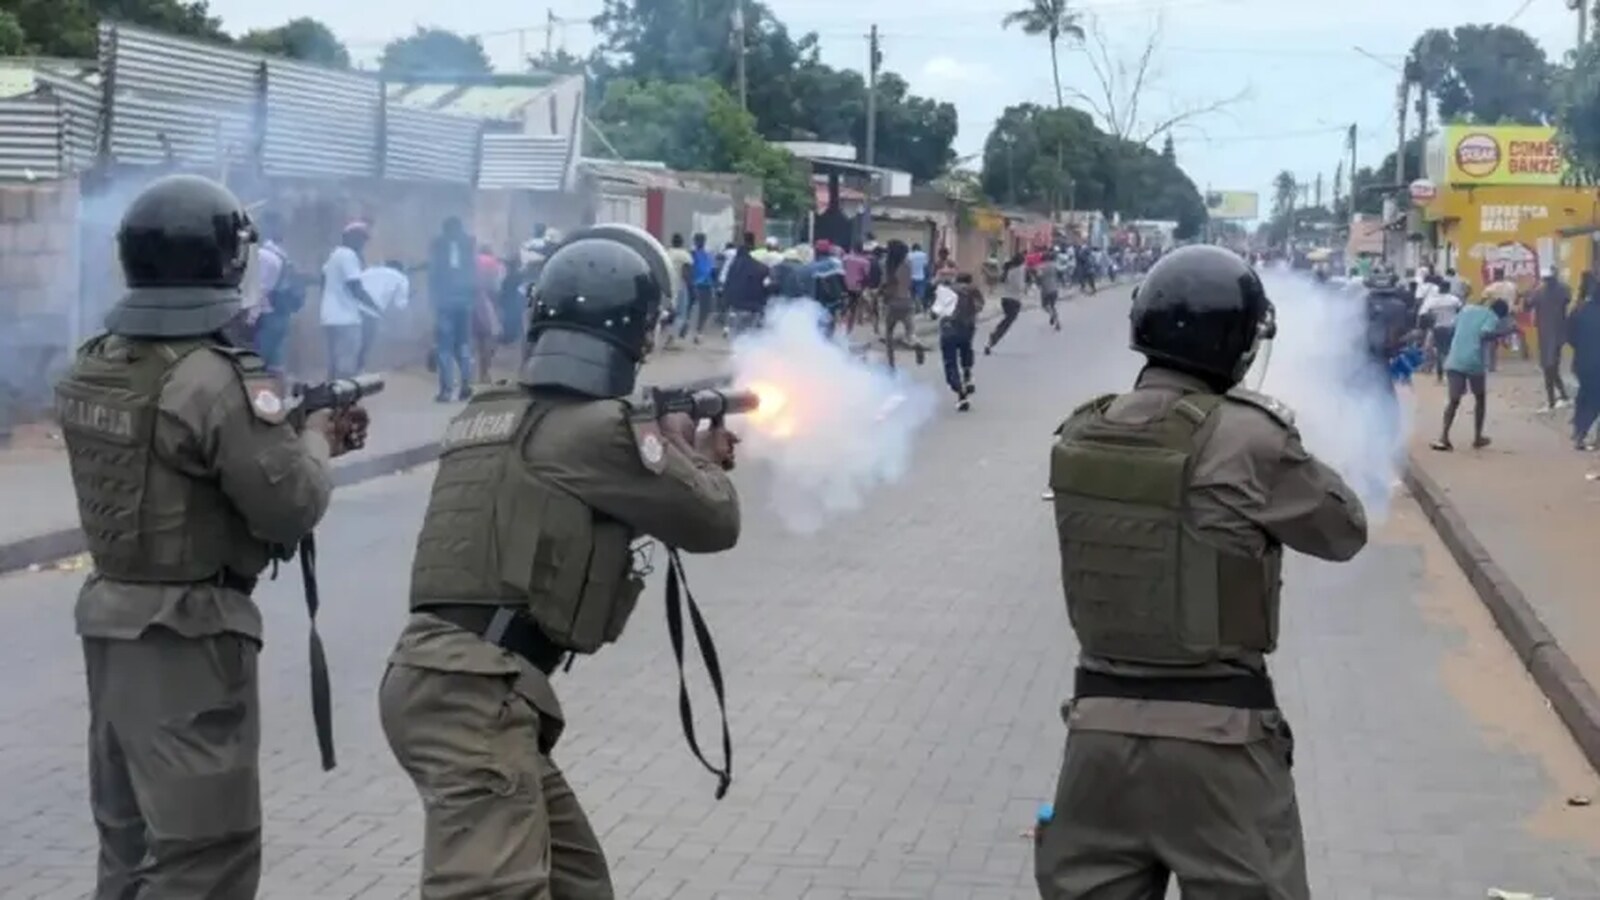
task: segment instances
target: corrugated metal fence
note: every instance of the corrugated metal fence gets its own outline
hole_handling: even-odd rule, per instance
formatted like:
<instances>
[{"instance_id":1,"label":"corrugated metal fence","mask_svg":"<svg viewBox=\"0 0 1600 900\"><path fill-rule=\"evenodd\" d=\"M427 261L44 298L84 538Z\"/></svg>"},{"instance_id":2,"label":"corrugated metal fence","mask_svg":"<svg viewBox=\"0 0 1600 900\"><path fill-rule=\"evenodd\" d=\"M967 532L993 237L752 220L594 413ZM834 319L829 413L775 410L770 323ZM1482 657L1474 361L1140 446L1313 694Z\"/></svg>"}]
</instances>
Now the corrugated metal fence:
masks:
<instances>
[{"instance_id":1,"label":"corrugated metal fence","mask_svg":"<svg viewBox=\"0 0 1600 900\"><path fill-rule=\"evenodd\" d=\"M28 181L59 178L66 168L60 101L50 97L37 97L20 100L0 101L0 179Z\"/></svg>"},{"instance_id":2,"label":"corrugated metal fence","mask_svg":"<svg viewBox=\"0 0 1600 900\"><path fill-rule=\"evenodd\" d=\"M488 133L482 137L482 164L478 184L485 189L518 188L546 191L561 191L569 181L574 163L572 146L567 138L518 134Z\"/></svg>"},{"instance_id":3,"label":"corrugated metal fence","mask_svg":"<svg viewBox=\"0 0 1600 900\"><path fill-rule=\"evenodd\" d=\"M377 176L380 120L380 84L369 76L326 69L284 60L266 59L266 131L263 170L269 174L298 175Z\"/></svg>"},{"instance_id":4,"label":"corrugated metal fence","mask_svg":"<svg viewBox=\"0 0 1600 900\"><path fill-rule=\"evenodd\" d=\"M575 174L574 138L485 133L481 120L385 101L386 83L371 73L340 71L199 42L123 24L103 23L99 31L100 73L80 78L42 66L34 73L38 89L32 96L0 103L0 179L63 177L90 168L102 156L111 163L145 166L171 161L202 170L258 166L265 176L367 177L477 185L490 188L560 191L569 187Z\"/></svg>"}]
</instances>

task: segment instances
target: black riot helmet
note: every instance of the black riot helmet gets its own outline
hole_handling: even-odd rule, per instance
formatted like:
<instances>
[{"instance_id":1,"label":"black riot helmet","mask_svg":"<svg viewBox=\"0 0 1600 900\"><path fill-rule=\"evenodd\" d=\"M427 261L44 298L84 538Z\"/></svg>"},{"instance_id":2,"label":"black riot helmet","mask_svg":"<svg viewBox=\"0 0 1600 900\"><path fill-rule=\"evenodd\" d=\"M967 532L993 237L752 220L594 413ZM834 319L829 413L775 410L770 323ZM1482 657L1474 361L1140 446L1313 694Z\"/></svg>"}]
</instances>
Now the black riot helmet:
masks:
<instances>
[{"instance_id":1,"label":"black riot helmet","mask_svg":"<svg viewBox=\"0 0 1600 900\"><path fill-rule=\"evenodd\" d=\"M590 397L623 397L633 390L638 368L648 353L663 303L671 292L671 264L664 248L648 233L631 225L598 225L574 233L550 255L529 295L528 348L518 381L527 387L559 389Z\"/></svg>"},{"instance_id":2,"label":"black riot helmet","mask_svg":"<svg viewBox=\"0 0 1600 900\"><path fill-rule=\"evenodd\" d=\"M1273 337L1275 317L1263 285L1255 271L1235 253L1211 245L1190 245L1167 253L1155 264L1135 291L1131 314L1131 347L1154 363L1232 386L1240 381L1251 366L1260 340Z\"/></svg>"},{"instance_id":3,"label":"black riot helmet","mask_svg":"<svg viewBox=\"0 0 1600 900\"><path fill-rule=\"evenodd\" d=\"M241 298L240 285L248 265L250 246L258 239L244 206L226 187L209 179L191 175L169 175L152 182L133 201L124 214L117 237L119 255L128 293L106 316L106 327L111 333L136 337L185 337L215 333L237 315Z\"/></svg>"}]
</instances>

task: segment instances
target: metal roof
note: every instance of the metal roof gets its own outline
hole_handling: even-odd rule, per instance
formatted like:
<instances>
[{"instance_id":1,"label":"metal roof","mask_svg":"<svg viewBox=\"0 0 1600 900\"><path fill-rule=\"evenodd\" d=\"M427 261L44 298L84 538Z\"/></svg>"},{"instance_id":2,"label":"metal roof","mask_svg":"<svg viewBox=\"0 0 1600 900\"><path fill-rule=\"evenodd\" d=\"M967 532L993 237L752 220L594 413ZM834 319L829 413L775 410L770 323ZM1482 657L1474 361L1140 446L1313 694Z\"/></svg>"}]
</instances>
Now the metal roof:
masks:
<instances>
[{"instance_id":1,"label":"metal roof","mask_svg":"<svg viewBox=\"0 0 1600 900\"><path fill-rule=\"evenodd\" d=\"M562 78L552 77L546 80L519 78L517 83L465 83L453 81L390 82L387 95L391 102L413 107L485 119L502 121L521 120L528 106L562 87L581 80L581 75Z\"/></svg>"}]
</instances>

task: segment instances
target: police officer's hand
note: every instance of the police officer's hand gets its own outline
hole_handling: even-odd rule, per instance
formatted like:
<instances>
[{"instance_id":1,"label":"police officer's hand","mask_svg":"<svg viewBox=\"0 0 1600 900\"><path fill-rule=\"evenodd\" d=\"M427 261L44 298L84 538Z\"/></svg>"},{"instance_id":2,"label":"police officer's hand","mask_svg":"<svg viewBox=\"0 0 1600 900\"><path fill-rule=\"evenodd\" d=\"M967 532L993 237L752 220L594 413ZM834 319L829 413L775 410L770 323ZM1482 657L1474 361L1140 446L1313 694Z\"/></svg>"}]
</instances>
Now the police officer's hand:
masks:
<instances>
[{"instance_id":1,"label":"police officer's hand","mask_svg":"<svg viewBox=\"0 0 1600 900\"><path fill-rule=\"evenodd\" d=\"M333 410L321 409L307 415L303 429L305 433L317 433L323 436L330 450L330 456L337 457L347 451L340 437L337 423Z\"/></svg>"},{"instance_id":2,"label":"police officer's hand","mask_svg":"<svg viewBox=\"0 0 1600 900\"><path fill-rule=\"evenodd\" d=\"M715 462L725 470L732 470L735 465L736 447L740 440L737 435L723 427L713 427L699 434L696 441L696 448L699 453Z\"/></svg>"},{"instance_id":3,"label":"police officer's hand","mask_svg":"<svg viewBox=\"0 0 1600 900\"><path fill-rule=\"evenodd\" d=\"M370 414L358 404L339 411L334 417L334 426L340 445L345 449L339 452L362 449L365 445L370 421Z\"/></svg>"},{"instance_id":4,"label":"police officer's hand","mask_svg":"<svg viewBox=\"0 0 1600 900\"><path fill-rule=\"evenodd\" d=\"M696 448L696 437L698 425L692 417L683 413L671 413L661 419L659 425L662 436L677 443L681 449L692 450Z\"/></svg>"}]
</instances>

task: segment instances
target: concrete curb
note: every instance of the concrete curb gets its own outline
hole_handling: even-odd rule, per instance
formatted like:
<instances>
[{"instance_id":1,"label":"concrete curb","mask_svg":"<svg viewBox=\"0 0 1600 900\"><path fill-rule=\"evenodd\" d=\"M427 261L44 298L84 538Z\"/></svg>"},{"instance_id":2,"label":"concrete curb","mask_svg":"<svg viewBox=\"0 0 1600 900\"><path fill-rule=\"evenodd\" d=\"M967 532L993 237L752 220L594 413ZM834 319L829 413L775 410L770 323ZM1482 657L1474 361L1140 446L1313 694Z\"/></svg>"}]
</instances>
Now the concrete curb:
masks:
<instances>
[{"instance_id":1,"label":"concrete curb","mask_svg":"<svg viewBox=\"0 0 1600 900\"><path fill-rule=\"evenodd\" d=\"M35 566L44 566L86 551L86 542L79 528L69 528L7 542L0 542L0 575L25 570ZM346 487L430 463L438 457L439 443L433 440L419 445L370 456L358 456L333 468L334 487ZM936 332L938 327L924 320L918 322L916 333L920 338ZM851 344L852 351L861 352L880 343L872 338ZM981 324L999 316L997 310L989 310L978 319Z\"/></svg>"},{"instance_id":2,"label":"concrete curb","mask_svg":"<svg viewBox=\"0 0 1600 900\"><path fill-rule=\"evenodd\" d=\"M1524 595L1479 542L1442 487L1413 458L1409 460L1403 479L1496 623L1594 769L1600 773L1600 696L1561 646Z\"/></svg>"}]
</instances>

